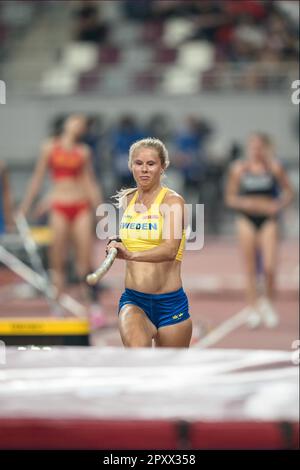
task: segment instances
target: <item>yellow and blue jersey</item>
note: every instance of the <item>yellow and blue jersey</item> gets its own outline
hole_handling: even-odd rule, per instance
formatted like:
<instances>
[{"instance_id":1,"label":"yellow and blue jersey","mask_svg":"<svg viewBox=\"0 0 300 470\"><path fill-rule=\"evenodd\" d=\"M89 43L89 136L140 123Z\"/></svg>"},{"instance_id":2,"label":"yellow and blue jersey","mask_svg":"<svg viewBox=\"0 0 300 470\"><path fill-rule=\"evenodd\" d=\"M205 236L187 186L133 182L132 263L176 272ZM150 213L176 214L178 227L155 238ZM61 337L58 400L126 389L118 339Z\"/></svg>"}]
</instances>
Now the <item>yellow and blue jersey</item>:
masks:
<instances>
[{"instance_id":1,"label":"yellow and blue jersey","mask_svg":"<svg viewBox=\"0 0 300 470\"><path fill-rule=\"evenodd\" d=\"M138 191L136 191L125 211L121 220L119 233L123 243L127 250L133 252L148 250L159 246L163 241L163 226L164 220L163 216L160 212L160 205L169 189L163 186L159 193L149 209L145 212L135 212L135 203L138 195ZM183 229L180 245L176 257L176 261L182 261L185 242L185 233Z\"/></svg>"}]
</instances>

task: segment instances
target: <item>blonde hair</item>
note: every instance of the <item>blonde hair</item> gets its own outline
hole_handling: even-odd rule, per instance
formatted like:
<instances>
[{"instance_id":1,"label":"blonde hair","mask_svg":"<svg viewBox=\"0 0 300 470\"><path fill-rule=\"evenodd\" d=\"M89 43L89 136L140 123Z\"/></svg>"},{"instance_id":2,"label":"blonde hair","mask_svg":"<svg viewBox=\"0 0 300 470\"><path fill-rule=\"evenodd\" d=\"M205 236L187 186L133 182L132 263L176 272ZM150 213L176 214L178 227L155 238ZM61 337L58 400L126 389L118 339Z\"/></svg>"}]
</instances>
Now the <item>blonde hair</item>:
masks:
<instances>
[{"instance_id":1,"label":"blonde hair","mask_svg":"<svg viewBox=\"0 0 300 470\"><path fill-rule=\"evenodd\" d=\"M129 152L128 166L131 172L132 170L132 162L135 152L141 148L152 148L156 150L160 159L162 166L164 170L169 166L170 162L167 148L165 146L159 139L149 137L137 141L131 145ZM127 201L127 197L138 189L135 187L133 188L123 188L115 194L112 198L117 201L113 204L119 208L125 207Z\"/></svg>"},{"instance_id":2,"label":"blonde hair","mask_svg":"<svg viewBox=\"0 0 300 470\"><path fill-rule=\"evenodd\" d=\"M250 139L252 137L256 137L260 139L263 144L268 147L271 147L275 145L274 142L274 141L271 136L267 133L259 131L255 131L250 135Z\"/></svg>"},{"instance_id":3,"label":"blonde hair","mask_svg":"<svg viewBox=\"0 0 300 470\"><path fill-rule=\"evenodd\" d=\"M250 137L256 137L260 139L266 150L266 157L265 161L268 166L270 165L275 153L275 143L272 137L267 133L259 131L258 131L251 133Z\"/></svg>"}]
</instances>

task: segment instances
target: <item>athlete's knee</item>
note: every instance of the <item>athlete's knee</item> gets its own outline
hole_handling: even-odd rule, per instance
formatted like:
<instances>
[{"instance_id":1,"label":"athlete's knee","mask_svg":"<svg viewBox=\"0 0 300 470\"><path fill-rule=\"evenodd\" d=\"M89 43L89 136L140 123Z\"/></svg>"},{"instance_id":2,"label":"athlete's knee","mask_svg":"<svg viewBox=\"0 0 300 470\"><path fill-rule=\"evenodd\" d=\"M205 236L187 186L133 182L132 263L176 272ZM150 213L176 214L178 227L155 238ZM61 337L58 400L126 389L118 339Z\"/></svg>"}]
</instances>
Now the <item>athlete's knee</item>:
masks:
<instances>
[{"instance_id":1,"label":"athlete's knee","mask_svg":"<svg viewBox=\"0 0 300 470\"><path fill-rule=\"evenodd\" d=\"M271 266L266 266L264 269L264 274L266 278L271 280L274 279L275 275L275 271L273 267Z\"/></svg>"},{"instance_id":2,"label":"athlete's knee","mask_svg":"<svg viewBox=\"0 0 300 470\"><path fill-rule=\"evenodd\" d=\"M50 261L50 265L52 270L58 273L63 273L65 269L65 260L62 259L62 257L56 256L51 256Z\"/></svg>"},{"instance_id":3,"label":"athlete's knee","mask_svg":"<svg viewBox=\"0 0 300 470\"><path fill-rule=\"evenodd\" d=\"M244 271L248 278L254 278L256 277L257 269L256 263L254 259L249 259L248 261L247 259L244 265Z\"/></svg>"},{"instance_id":4,"label":"athlete's knee","mask_svg":"<svg viewBox=\"0 0 300 470\"><path fill-rule=\"evenodd\" d=\"M62 248L55 246L56 247L53 246L49 253L50 257L50 261L52 265L54 265L58 269L64 266L65 264L66 259L65 250L66 249L65 246L60 247Z\"/></svg>"}]
</instances>

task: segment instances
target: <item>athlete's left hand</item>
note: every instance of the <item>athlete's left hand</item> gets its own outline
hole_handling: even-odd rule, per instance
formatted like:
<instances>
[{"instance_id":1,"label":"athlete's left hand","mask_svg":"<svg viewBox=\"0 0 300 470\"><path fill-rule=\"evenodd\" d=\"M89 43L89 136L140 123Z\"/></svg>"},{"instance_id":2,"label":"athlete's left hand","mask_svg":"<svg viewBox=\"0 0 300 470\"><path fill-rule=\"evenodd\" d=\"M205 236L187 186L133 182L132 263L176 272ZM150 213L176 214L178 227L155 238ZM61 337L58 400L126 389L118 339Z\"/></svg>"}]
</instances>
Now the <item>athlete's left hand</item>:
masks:
<instances>
[{"instance_id":1,"label":"athlete's left hand","mask_svg":"<svg viewBox=\"0 0 300 470\"><path fill-rule=\"evenodd\" d=\"M117 249L118 250L117 259L130 260L132 256L132 253L128 251L125 247L122 242L111 241L109 244L109 247L107 247L106 252L113 247Z\"/></svg>"}]
</instances>

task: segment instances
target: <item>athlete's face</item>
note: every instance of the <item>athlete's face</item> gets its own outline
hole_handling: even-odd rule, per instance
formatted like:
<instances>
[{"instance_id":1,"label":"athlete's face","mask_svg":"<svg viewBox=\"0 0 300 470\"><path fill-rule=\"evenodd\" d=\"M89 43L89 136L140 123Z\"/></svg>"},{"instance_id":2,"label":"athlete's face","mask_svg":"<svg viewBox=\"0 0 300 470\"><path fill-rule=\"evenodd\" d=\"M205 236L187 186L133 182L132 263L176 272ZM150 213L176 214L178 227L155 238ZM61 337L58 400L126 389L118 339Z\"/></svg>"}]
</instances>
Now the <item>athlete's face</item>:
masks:
<instances>
[{"instance_id":1,"label":"athlete's face","mask_svg":"<svg viewBox=\"0 0 300 470\"><path fill-rule=\"evenodd\" d=\"M73 138L78 139L85 133L86 129L86 121L84 117L78 116L74 116L69 118L66 122L65 127L65 132L66 132L73 137Z\"/></svg>"},{"instance_id":2,"label":"athlete's face","mask_svg":"<svg viewBox=\"0 0 300 470\"><path fill-rule=\"evenodd\" d=\"M148 147L142 147L136 150L132 158L132 162L131 169L135 180L137 184L143 187L147 188L159 183L160 179L163 169L160 158L156 150L152 148Z\"/></svg>"},{"instance_id":3,"label":"athlete's face","mask_svg":"<svg viewBox=\"0 0 300 470\"><path fill-rule=\"evenodd\" d=\"M263 160L266 156L266 146L265 144L259 136L254 135L249 138L248 145L248 154L250 159L257 160Z\"/></svg>"}]
</instances>

